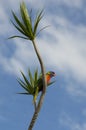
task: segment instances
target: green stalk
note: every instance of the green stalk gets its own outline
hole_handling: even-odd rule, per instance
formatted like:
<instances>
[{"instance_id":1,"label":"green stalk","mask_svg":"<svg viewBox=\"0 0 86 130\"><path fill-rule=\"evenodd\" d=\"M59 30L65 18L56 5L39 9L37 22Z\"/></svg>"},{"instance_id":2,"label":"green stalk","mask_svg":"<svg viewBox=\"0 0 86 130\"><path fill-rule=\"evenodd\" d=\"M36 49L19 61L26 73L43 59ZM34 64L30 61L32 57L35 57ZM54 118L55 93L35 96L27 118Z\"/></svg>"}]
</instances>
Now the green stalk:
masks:
<instances>
[{"instance_id":1,"label":"green stalk","mask_svg":"<svg viewBox=\"0 0 86 130\"><path fill-rule=\"evenodd\" d=\"M33 127L35 123L37 118L42 106L44 99L46 91L46 88L47 84L46 86L45 72L45 68L41 57L38 49L36 45L36 43L34 39L32 42L33 43L34 49L38 58L40 64L42 76L43 82L43 90L40 97L38 104L36 107L35 111L33 115L32 119L28 128L28 130L32 130Z\"/></svg>"}]
</instances>

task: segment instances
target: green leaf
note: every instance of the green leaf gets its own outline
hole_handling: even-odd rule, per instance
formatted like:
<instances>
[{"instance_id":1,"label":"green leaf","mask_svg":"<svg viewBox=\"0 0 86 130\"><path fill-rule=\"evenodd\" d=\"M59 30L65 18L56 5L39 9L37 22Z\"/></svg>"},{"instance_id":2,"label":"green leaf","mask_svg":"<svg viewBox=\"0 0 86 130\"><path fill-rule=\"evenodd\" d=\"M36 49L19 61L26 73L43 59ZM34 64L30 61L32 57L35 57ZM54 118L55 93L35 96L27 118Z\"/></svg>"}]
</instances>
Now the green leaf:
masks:
<instances>
[{"instance_id":1,"label":"green leaf","mask_svg":"<svg viewBox=\"0 0 86 130\"><path fill-rule=\"evenodd\" d=\"M21 72L22 75L26 84L26 86L30 94L33 94L34 92L33 84L31 83L34 81L31 81L31 77L29 77L30 79L30 83L24 74L25 73ZM30 76L31 76L31 75L30 74Z\"/></svg>"},{"instance_id":2,"label":"green leaf","mask_svg":"<svg viewBox=\"0 0 86 130\"><path fill-rule=\"evenodd\" d=\"M37 36L38 36L40 32L49 27L51 25L47 25L49 26L46 26L40 29L36 35Z\"/></svg>"},{"instance_id":3,"label":"green leaf","mask_svg":"<svg viewBox=\"0 0 86 130\"><path fill-rule=\"evenodd\" d=\"M25 35L25 32L19 27L11 20L10 19L11 22L18 31Z\"/></svg>"},{"instance_id":4,"label":"green leaf","mask_svg":"<svg viewBox=\"0 0 86 130\"><path fill-rule=\"evenodd\" d=\"M22 19L27 29L30 26L31 28L33 27L31 27L30 18L28 13L28 11L24 2L20 5L20 12L21 12ZM28 25L30 25L28 26Z\"/></svg>"},{"instance_id":5,"label":"green leaf","mask_svg":"<svg viewBox=\"0 0 86 130\"><path fill-rule=\"evenodd\" d=\"M28 91L28 88L27 88L25 83L20 79L17 79L18 82L21 86L22 87L27 91Z\"/></svg>"},{"instance_id":6,"label":"green leaf","mask_svg":"<svg viewBox=\"0 0 86 130\"><path fill-rule=\"evenodd\" d=\"M30 80L31 85L34 87L34 80L32 76L30 69L28 72Z\"/></svg>"},{"instance_id":7,"label":"green leaf","mask_svg":"<svg viewBox=\"0 0 86 130\"><path fill-rule=\"evenodd\" d=\"M27 36L28 38L30 35L30 34L22 23L18 18L12 10L12 13L15 20L18 25L17 27L16 24L15 27L17 28L18 32L20 28L21 28L21 29L24 33L23 34ZM21 27L19 28L18 29L18 26ZM19 32L23 33L21 31Z\"/></svg>"},{"instance_id":8,"label":"green leaf","mask_svg":"<svg viewBox=\"0 0 86 130\"><path fill-rule=\"evenodd\" d=\"M38 13L35 19L34 26L34 35L36 35L38 25L43 16L43 9L39 14Z\"/></svg>"},{"instance_id":9,"label":"green leaf","mask_svg":"<svg viewBox=\"0 0 86 130\"><path fill-rule=\"evenodd\" d=\"M24 92L26 93L16 93L19 94L28 95L32 95L29 93Z\"/></svg>"},{"instance_id":10,"label":"green leaf","mask_svg":"<svg viewBox=\"0 0 86 130\"><path fill-rule=\"evenodd\" d=\"M39 92L39 88L37 87L33 96L33 102L35 103Z\"/></svg>"},{"instance_id":11,"label":"green leaf","mask_svg":"<svg viewBox=\"0 0 86 130\"><path fill-rule=\"evenodd\" d=\"M29 40L30 39L22 36L20 36L14 35L16 36L12 36L7 39L18 38L20 38Z\"/></svg>"},{"instance_id":12,"label":"green leaf","mask_svg":"<svg viewBox=\"0 0 86 130\"><path fill-rule=\"evenodd\" d=\"M29 34L30 32L30 37L32 38L29 38L33 40L34 36L33 35L32 29L32 25L29 14L28 15L28 11L24 2L20 5L20 8L22 19L24 23L24 24L28 30Z\"/></svg>"},{"instance_id":13,"label":"green leaf","mask_svg":"<svg viewBox=\"0 0 86 130\"><path fill-rule=\"evenodd\" d=\"M34 73L34 83L35 85L38 79L38 69L36 69L36 71Z\"/></svg>"},{"instance_id":14,"label":"green leaf","mask_svg":"<svg viewBox=\"0 0 86 130\"><path fill-rule=\"evenodd\" d=\"M31 86L29 82L23 72L21 72L22 75L27 85Z\"/></svg>"},{"instance_id":15,"label":"green leaf","mask_svg":"<svg viewBox=\"0 0 86 130\"><path fill-rule=\"evenodd\" d=\"M32 30L33 32L32 20L32 8L29 13L30 22L31 24Z\"/></svg>"}]
</instances>

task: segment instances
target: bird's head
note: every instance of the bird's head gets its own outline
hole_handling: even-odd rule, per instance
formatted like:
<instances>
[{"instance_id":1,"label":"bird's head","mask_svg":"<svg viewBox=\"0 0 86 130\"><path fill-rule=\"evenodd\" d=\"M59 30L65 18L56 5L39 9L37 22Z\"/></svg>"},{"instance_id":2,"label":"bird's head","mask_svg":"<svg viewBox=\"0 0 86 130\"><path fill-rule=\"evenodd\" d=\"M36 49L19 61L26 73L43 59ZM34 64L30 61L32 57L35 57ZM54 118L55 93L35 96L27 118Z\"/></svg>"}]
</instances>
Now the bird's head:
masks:
<instances>
[{"instance_id":1,"label":"bird's head","mask_svg":"<svg viewBox=\"0 0 86 130\"><path fill-rule=\"evenodd\" d=\"M49 77L51 78L55 76L56 75L55 72L51 71L47 72L47 75L51 76Z\"/></svg>"}]
</instances>

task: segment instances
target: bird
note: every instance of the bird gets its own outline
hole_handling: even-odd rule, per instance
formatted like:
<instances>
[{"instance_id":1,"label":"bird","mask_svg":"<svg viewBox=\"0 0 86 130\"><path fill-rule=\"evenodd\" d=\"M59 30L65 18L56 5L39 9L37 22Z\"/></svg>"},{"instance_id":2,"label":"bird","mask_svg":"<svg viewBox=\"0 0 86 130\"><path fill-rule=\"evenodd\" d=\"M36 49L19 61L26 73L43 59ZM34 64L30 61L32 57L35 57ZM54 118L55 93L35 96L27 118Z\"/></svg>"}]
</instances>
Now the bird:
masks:
<instances>
[{"instance_id":1,"label":"bird","mask_svg":"<svg viewBox=\"0 0 86 130\"><path fill-rule=\"evenodd\" d=\"M33 103L35 107L37 96L38 98L39 93L43 91L43 83L42 72L39 76L38 73L37 69L34 73L34 78L32 75L30 69L29 72L28 75L29 73L29 78L30 78L28 81L27 77L23 74L25 73L21 72L22 75L24 80L22 80L19 78L18 77L18 82L21 86L22 87L24 88L26 92L22 92L21 94L21 92L17 94L31 95L33 96ZM56 81L51 82L51 78L55 76L56 76L55 72L51 71L48 71L45 75L46 83L47 87L55 82Z\"/></svg>"},{"instance_id":2,"label":"bird","mask_svg":"<svg viewBox=\"0 0 86 130\"><path fill-rule=\"evenodd\" d=\"M50 83L51 79L51 78L55 76L56 75L55 72L51 71L47 72L45 76L46 80L47 87ZM37 83L38 87L39 92L42 91L43 91L43 86L42 75L38 80L38 85Z\"/></svg>"},{"instance_id":3,"label":"bird","mask_svg":"<svg viewBox=\"0 0 86 130\"><path fill-rule=\"evenodd\" d=\"M43 90L43 84L42 75L41 75L37 82L35 92L34 90L33 102L36 102L37 97L39 92L42 92ZM56 76L55 72L51 71L48 71L45 76L46 80L46 82L47 86L48 86L54 82L51 82L51 78L55 76Z\"/></svg>"}]
</instances>

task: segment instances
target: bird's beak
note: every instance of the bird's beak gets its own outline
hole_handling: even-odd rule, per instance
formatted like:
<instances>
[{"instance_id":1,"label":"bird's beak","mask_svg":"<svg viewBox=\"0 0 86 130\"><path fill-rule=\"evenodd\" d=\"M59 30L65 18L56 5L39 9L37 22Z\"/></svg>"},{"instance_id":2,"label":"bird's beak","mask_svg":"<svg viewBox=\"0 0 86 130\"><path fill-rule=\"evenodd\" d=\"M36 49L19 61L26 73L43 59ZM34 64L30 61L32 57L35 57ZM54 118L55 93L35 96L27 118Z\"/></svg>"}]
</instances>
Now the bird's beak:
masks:
<instances>
[{"instance_id":1,"label":"bird's beak","mask_svg":"<svg viewBox=\"0 0 86 130\"><path fill-rule=\"evenodd\" d=\"M53 74L53 76L56 76L56 74Z\"/></svg>"}]
</instances>

